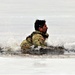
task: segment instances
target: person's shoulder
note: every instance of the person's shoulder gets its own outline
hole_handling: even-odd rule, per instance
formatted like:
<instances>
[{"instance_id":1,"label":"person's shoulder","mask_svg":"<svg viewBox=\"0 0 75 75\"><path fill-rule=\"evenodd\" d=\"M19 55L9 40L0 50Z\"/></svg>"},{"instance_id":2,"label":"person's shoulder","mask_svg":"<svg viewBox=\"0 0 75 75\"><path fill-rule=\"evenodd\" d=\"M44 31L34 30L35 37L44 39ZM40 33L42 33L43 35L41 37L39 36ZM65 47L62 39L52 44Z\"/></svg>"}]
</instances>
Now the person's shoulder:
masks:
<instances>
[{"instance_id":1,"label":"person's shoulder","mask_svg":"<svg viewBox=\"0 0 75 75\"><path fill-rule=\"evenodd\" d=\"M31 35L32 37L35 36L42 36L42 34L38 31L34 31Z\"/></svg>"},{"instance_id":2,"label":"person's shoulder","mask_svg":"<svg viewBox=\"0 0 75 75\"><path fill-rule=\"evenodd\" d=\"M40 34L35 34L34 33L33 38L38 38L43 36Z\"/></svg>"}]
</instances>

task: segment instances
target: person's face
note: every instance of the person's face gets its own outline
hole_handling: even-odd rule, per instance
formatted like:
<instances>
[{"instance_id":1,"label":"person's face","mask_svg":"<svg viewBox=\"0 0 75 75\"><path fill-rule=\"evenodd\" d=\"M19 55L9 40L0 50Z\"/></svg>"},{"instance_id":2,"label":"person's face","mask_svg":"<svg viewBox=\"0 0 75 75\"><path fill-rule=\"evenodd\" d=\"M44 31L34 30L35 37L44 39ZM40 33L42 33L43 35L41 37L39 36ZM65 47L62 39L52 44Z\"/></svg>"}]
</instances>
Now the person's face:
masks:
<instances>
[{"instance_id":1,"label":"person's face","mask_svg":"<svg viewBox=\"0 0 75 75\"><path fill-rule=\"evenodd\" d=\"M46 33L48 28L46 24L41 28L40 26L39 31L40 31L44 33Z\"/></svg>"}]
</instances>

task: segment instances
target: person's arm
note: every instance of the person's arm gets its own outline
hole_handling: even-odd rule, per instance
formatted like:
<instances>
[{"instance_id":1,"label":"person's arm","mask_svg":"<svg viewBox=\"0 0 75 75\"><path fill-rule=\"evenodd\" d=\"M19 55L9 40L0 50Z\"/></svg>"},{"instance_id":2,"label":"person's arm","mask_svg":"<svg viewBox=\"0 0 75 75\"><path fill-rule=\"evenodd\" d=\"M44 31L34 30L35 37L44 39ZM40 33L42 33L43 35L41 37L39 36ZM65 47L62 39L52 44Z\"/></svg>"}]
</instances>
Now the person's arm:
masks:
<instances>
[{"instance_id":1,"label":"person's arm","mask_svg":"<svg viewBox=\"0 0 75 75\"><path fill-rule=\"evenodd\" d=\"M21 48L21 49L25 50L26 49L30 49L30 45L31 47L30 43L27 42L27 40L23 40L20 46Z\"/></svg>"},{"instance_id":2,"label":"person's arm","mask_svg":"<svg viewBox=\"0 0 75 75\"><path fill-rule=\"evenodd\" d=\"M43 47L46 46L45 41L45 40L41 34L37 34L33 35L32 39L33 45L37 46L35 47L39 46Z\"/></svg>"}]
</instances>

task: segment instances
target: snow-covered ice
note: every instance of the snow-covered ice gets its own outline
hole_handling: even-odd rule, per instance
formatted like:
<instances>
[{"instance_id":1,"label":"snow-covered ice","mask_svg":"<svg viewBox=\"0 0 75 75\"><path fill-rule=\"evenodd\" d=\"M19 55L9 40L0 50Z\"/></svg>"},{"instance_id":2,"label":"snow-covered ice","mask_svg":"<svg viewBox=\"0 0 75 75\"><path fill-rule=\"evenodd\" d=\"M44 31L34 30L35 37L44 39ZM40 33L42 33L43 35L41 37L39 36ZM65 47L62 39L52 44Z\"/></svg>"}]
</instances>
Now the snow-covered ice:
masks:
<instances>
[{"instance_id":1,"label":"snow-covered ice","mask_svg":"<svg viewBox=\"0 0 75 75\"><path fill-rule=\"evenodd\" d=\"M13 57L9 56L11 57L0 57L0 74L3 75L74 75L75 73L75 58L63 58L65 59L61 58L63 59L59 58L47 58L35 57L31 58L33 57L29 58L31 57Z\"/></svg>"},{"instance_id":2,"label":"snow-covered ice","mask_svg":"<svg viewBox=\"0 0 75 75\"><path fill-rule=\"evenodd\" d=\"M75 49L75 0L0 0L0 35L0 47L4 48L4 50L10 50L10 49L14 51L20 50L20 43L25 39L27 35L31 34L32 31L34 31L34 23L36 19L45 19L47 22L48 28L48 32L50 36L47 42L50 44L48 45L59 46L63 46L68 49ZM67 59L66 56L62 56L58 57L54 56L42 56L44 57L36 56L24 56L4 55L0 55L0 74L3 75L74 75L75 73L75 57L74 52L68 54L72 54L71 57L69 55Z\"/></svg>"}]
</instances>

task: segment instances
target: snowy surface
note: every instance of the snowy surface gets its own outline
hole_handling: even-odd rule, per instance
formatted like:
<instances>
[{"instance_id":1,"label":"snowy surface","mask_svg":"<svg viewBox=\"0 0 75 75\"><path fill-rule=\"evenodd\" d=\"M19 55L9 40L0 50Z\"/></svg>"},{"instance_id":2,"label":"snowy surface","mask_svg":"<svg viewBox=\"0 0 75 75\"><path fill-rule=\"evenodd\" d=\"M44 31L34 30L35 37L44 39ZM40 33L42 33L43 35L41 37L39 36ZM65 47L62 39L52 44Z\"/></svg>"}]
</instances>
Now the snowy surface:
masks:
<instances>
[{"instance_id":1,"label":"snowy surface","mask_svg":"<svg viewBox=\"0 0 75 75\"><path fill-rule=\"evenodd\" d=\"M11 57L0 57L0 74L3 75L74 75L75 73L75 58L63 58L65 59L61 58L63 59L59 58L49 58L35 57L30 57L32 58L28 57L13 57L9 56Z\"/></svg>"},{"instance_id":2,"label":"snowy surface","mask_svg":"<svg viewBox=\"0 0 75 75\"><path fill-rule=\"evenodd\" d=\"M50 44L48 45L59 46L63 46L69 50L71 49L75 49L75 0L0 0L0 35L0 47L5 48L5 50L11 49L11 50L15 51L20 50L20 44L22 41L24 39L34 31L34 23L36 19L45 19L47 22L48 28L48 32L50 36L47 42ZM74 55L70 56L73 58L68 57L67 59L65 55L64 58L61 56L60 56L61 58L55 56L51 58L52 57L36 57L36 56L31 57L23 56L25 57L19 56L1 56L0 54L0 75L19 75L19 74L22 75L74 75L75 73L75 55L73 56ZM74 54L74 52L73 52L69 54Z\"/></svg>"},{"instance_id":3,"label":"snowy surface","mask_svg":"<svg viewBox=\"0 0 75 75\"><path fill-rule=\"evenodd\" d=\"M48 32L50 36L49 35L48 43L51 45L57 46L59 45L63 46L68 49L75 49L75 0L37 0L39 1L33 0L0 0L0 8L1 6L0 11L0 47L9 47L13 49L14 50L20 49L19 48L19 46L22 41L23 40L27 37L26 36L30 35L34 30L34 23L36 19L44 19L48 22L46 22L48 27Z\"/></svg>"}]
</instances>

